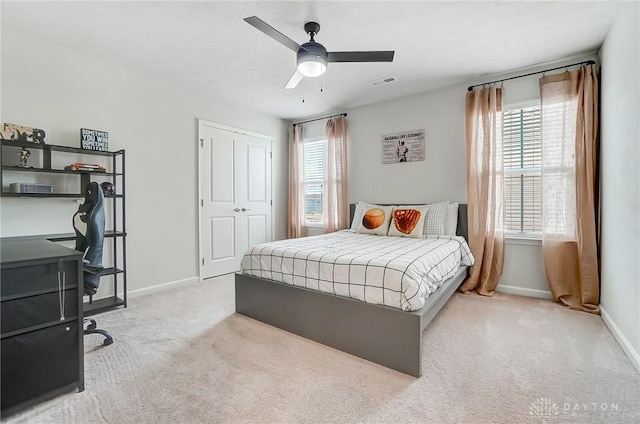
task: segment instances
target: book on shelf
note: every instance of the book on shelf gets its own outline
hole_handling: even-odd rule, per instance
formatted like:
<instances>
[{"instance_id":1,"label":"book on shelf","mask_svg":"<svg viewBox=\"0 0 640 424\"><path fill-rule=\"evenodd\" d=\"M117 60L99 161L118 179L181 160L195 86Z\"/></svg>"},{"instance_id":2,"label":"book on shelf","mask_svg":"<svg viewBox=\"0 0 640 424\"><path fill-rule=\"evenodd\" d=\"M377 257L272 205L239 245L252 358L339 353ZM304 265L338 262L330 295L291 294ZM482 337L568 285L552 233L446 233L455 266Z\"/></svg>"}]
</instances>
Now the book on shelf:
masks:
<instances>
[{"instance_id":1,"label":"book on shelf","mask_svg":"<svg viewBox=\"0 0 640 424\"><path fill-rule=\"evenodd\" d=\"M103 166L99 165L79 163L75 163L65 167L65 170L72 171L97 172L106 172L106 170Z\"/></svg>"},{"instance_id":2,"label":"book on shelf","mask_svg":"<svg viewBox=\"0 0 640 424\"><path fill-rule=\"evenodd\" d=\"M64 168L67 171L86 172L102 173L106 173L106 170L102 169L103 170L87 168L72 167L68 166Z\"/></svg>"},{"instance_id":3,"label":"book on shelf","mask_svg":"<svg viewBox=\"0 0 640 424\"><path fill-rule=\"evenodd\" d=\"M75 163L71 165L74 166L76 166L83 167L101 169L104 169L104 166L95 164L79 163Z\"/></svg>"}]
</instances>

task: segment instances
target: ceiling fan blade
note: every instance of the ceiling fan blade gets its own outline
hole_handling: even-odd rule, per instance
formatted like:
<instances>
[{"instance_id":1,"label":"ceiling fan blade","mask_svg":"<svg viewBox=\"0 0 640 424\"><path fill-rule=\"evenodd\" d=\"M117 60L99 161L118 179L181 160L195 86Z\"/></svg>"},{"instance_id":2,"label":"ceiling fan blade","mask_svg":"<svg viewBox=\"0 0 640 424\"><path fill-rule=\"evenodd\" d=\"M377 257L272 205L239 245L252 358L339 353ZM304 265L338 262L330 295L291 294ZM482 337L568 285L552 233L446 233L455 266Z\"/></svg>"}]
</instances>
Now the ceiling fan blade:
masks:
<instances>
[{"instance_id":1,"label":"ceiling fan blade","mask_svg":"<svg viewBox=\"0 0 640 424\"><path fill-rule=\"evenodd\" d=\"M303 74L296 70L284 87L286 89L291 89L296 87L303 78Z\"/></svg>"},{"instance_id":2,"label":"ceiling fan blade","mask_svg":"<svg viewBox=\"0 0 640 424\"><path fill-rule=\"evenodd\" d=\"M392 62L394 57L394 51L351 51L349 52L327 52L328 58L327 62Z\"/></svg>"},{"instance_id":3,"label":"ceiling fan blade","mask_svg":"<svg viewBox=\"0 0 640 424\"><path fill-rule=\"evenodd\" d=\"M243 20L280 43L297 53L301 46L297 43L286 36L259 18L255 16L251 16L243 19Z\"/></svg>"}]
</instances>

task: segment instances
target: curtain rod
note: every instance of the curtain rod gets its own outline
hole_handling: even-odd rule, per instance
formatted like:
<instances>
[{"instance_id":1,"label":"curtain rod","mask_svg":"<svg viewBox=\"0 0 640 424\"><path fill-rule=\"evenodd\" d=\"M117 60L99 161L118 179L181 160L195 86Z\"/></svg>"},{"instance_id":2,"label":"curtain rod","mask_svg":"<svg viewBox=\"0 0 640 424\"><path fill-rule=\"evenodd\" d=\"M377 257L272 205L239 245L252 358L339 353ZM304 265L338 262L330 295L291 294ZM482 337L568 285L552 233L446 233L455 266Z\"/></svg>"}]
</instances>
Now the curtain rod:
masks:
<instances>
[{"instance_id":1,"label":"curtain rod","mask_svg":"<svg viewBox=\"0 0 640 424\"><path fill-rule=\"evenodd\" d=\"M338 116L347 116L347 113L338 113L340 114L331 115L319 118L309 120L295 123L291 124L294 126L301 124L312 122L316 121L333 117Z\"/></svg>"},{"instance_id":2,"label":"curtain rod","mask_svg":"<svg viewBox=\"0 0 640 424\"><path fill-rule=\"evenodd\" d=\"M468 87L468 91L473 91L474 88L479 86L488 85L509 80L525 77L538 74L552 71L567 68L578 65L586 64L591 65L596 63L593 59L584 61L568 65L561 66L553 68L535 72L513 77L502 79L485 83L473 85Z\"/></svg>"}]
</instances>

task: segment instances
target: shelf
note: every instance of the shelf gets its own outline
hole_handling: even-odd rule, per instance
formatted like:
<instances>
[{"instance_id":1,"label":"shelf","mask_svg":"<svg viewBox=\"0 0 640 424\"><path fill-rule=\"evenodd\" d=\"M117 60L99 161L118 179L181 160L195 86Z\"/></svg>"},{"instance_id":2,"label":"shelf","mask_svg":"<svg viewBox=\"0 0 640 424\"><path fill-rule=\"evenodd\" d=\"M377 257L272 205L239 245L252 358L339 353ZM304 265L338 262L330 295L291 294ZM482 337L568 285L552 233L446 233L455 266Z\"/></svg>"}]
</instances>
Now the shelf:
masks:
<instances>
[{"instance_id":1,"label":"shelf","mask_svg":"<svg viewBox=\"0 0 640 424\"><path fill-rule=\"evenodd\" d=\"M50 150L54 151L63 152L82 154L96 155L103 156L108 156L106 157L112 156L120 151L115 152L107 151L100 151L77 148L65 146L53 145L48 145Z\"/></svg>"},{"instance_id":2,"label":"shelf","mask_svg":"<svg viewBox=\"0 0 640 424\"><path fill-rule=\"evenodd\" d=\"M62 323L71 323L78 320L78 315L73 316L65 317L65 319L60 321L51 321L44 323L23 328L2 334L2 339L13 337L22 334L32 332L46 328L51 327L58 325Z\"/></svg>"},{"instance_id":3,"label":"shelf","mask_svg":"<svg viewBox=\"0 0 640 424\"><path fill-rule=\"evenodd\" d=\"M21 198L25 197L38 198L50 198L54 197L65 198L77 198L79 199L84 198L84 195L72 193L22 193L6 192L2 192L0 196L3 197L12 197Z\"/></svg>"},{"instance_id":4,"label":"shelf","mask_svg":"<svg viewBox=\"0 0 640 424\"><path fill-rule=\"evenodd\" d=\"M3 171L18 172L30 172L55 174L78 175L88 174L92 175L111 176L122 176L122 173L103 172L89 171L74 171L58 169L48 169L35 167L31 167L27 168L23 167L8 165L3 165L2 167Z\"/></svg>"},{"instance_id":5,"label":"shelf","mask_svg":"<svg viewBox=\"0 0 640 424\"><path fill-rule=\"evenodd\" d=\"M121 269L116 268L112 267L108 267L110 268L103 268L105 269L101 272L100 276L105 276L107 275L120 274L125 272Z\"/></svg>"},{"instance_id":6,"label":"shelf","mask_svg":"<svg viewBox=\"0 0 640 424\"><path fill-rule=\"evenodd\" d=\"M54 197L67 198L71 198L84 199L84 194L76 193L22 193L6 192L2 192L0 195L2 197L11 197L22 198L26 197L35 198L50 198ZM105 199L116 198L121 200L124 196L119 194L117 195L108 195L104 196Z\"/></svg>"},{"instance_id":7,"label":"shelf","mask_svg":"<svg viewBox=\"0 0 640 424\"><path fill-rule=\"evenodd\" d=\"M0 152L5 162L0 162L0 197L15 209L19 200L9 201L5 199L41 199L31 205L46 211L45 199L68 199L72 202L82 203L85 198L84 188L90 183L112 182L117 190L117 194L105 195L105 212L110 211L111 215L106 223L108 229L103 237L113 240L105 247L105 253L111 251L110 266L102 270L100 277L106 277L104 282L113 287L110 297L83 303L83 307L87 316L119 307L126 307L127 301L126 217L125 206L125 150L109 151L101 151L49 144L45 144L22 141L0 140ZM52 185L57 192L49 193L16 193L10 191L10 183L32 183L31 180ZM74 243L77 236L70 225L71 233L26 236L18 237L22 239L44 239L56 242ZM63 169L74 162L98 163L107 169L103 172ZM19 148L29 149L35 158L29 163L35 167L19 167L16 153ZM116 297L119 292L123 292L122 299ZM68 186L64 181L73 183ZM11 239L16 237L2 238Z\"/></svg>"},{"instance_id":8,"label":"shelf","mask_svg":"<svg viewBox=\"0 0 640 424\"><path fill-rule=\"evenodd\" d=\"M38 236L41 238L45 238L50 241L58 242L63 241L75 241L76 237L75 233L67 233L63 234L53 234L46 236ZM105 238L121 237L126 236L126 233L119 231L115 231L109 230L105 232Z\"/></svg>"},{"instance_id":9,"label":"shelf","mask_svg":"<svg viewBox=\"0 0 640 424\"><path fill-rule=\"evenodd\" d=\"M34 240L43 239L55 242L68 241L74 241L76 237L74 233L57 233L59 234L37 235L28 236L6 237L1 238L3 241L8 240ZM105 233L105 238L121 237L126 236L126 233L120 231L107 230Z\"/></svg>"},{"instance_id":10,"label":"shelf","mask_svg":"<svg viewBox=\"0 0 640 424\"><path fill-rule=\"evenodd\" d=\"M3 140L5 139L1 140L2 145L6 146L15 147L22 147L43 150L45 149L45 146L49 146L50 145L40 143L28 142L9 140Z\"/></svg>"},{"instance_id":11,"label":"shelf","mask_svg":"<svg viewBox=\"0 0 640 424\"><path fill-rule=\"evenodd\" d=\"M85 317L112 309L121 306L125 306L125 301L117 296L111 296L111 297L94 300L90 303L88 302L84 302L83 307Z\"/></svg>"},{"instance_id":12,"label":"shelf","mask_svg":"<svg viewBox=\"0 0 640 424\"><path fill-rule=\"evenodd\" d=\"M60 290L56 287L57 288L51 288L36 290L29 292L27 292L5 296L1 298L2 302L13 300L20 298L25 298L37 296L45 294L56 293ZM77 283L73 283L65 286L65 291L68 290L77 289Z\"/></svg>"},{"instance_id":13,"label":"shelf","mask_svg":"<svg viewBox=\"0 0 640 424\"><path fill-rule=\"evenodd\" d=\"M111 151L99 151L65 146L45 144L30 142L26 142L7 140L1 140L1 144L4 146L13 147L21 147L29 149L44 150L63 152L92 155L111 157L118 154L122 154L125 150Z\"/></svg>"}]
</instances>

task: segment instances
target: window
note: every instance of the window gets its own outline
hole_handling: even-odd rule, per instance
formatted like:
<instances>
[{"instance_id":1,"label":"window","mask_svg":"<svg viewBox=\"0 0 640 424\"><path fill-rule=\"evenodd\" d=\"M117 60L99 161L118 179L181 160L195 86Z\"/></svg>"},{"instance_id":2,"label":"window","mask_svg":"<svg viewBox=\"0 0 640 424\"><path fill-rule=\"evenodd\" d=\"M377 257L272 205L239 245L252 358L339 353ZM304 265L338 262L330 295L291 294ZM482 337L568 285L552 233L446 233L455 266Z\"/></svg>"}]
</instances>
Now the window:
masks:
<instances>
[{"instance_id":1,"label":"window","mask_svg":"<svg viewBox=\"0 0 640 424\"><path fill-rule=\"evenodd\" d=\"M544 155L542 159L542 166L544 170L543 191L545 195L543 209L545 213L543 225L546 233L558 239L575 240L576 236L576 146L575 140L578 111L578 102L577 97L573 99L558 99L556 103L548 99L545 103L542 117L545 135L542 144Z\"/></svg>"},{"instance_id":2,"label":"window","mask_svg":"<svg viewBox=\"0 0 640 424\"><path fill-rule=\"evenodd\" d=\"M305 226L322 226L323 204L324 163L325 151L325 139L304 139L304 182Z\"/></svg>"},{"instance_id":3,"label":"window","mask_svg":"<svg viewBox=\"0 0 640 424\"><path fill-rule=\"evenodd\" d=\"M305 123L299 129L293 131L295 162L291 164L295 192L291 192L296 206L296 215L290 224L290 234L294 237L300 234L315 235L348 227L348 205L346 199L346 158L346 130L344 117L333 117L329 120L320 119Z\"/></svg>"},{"instance_id":4,"label":"window","mask_svg":"<svg viewBox=\"0 0 640 424\"><path fill-rule=\"evenodd\" d=\"M504 218L506 231L523 235L533 235L542 231L542 203L541 164L542 163L540 105L528 105L504 109L503 118L503 149L504 171Z\"/></svg>"}]
</instances>

